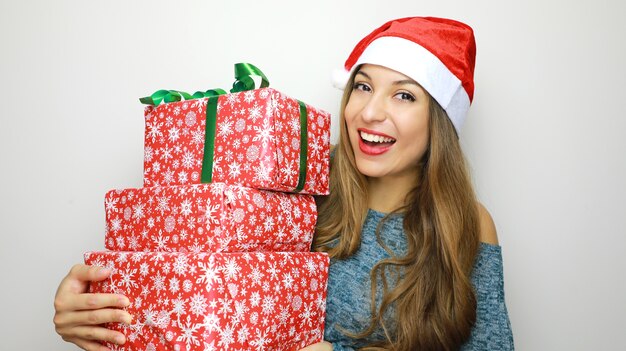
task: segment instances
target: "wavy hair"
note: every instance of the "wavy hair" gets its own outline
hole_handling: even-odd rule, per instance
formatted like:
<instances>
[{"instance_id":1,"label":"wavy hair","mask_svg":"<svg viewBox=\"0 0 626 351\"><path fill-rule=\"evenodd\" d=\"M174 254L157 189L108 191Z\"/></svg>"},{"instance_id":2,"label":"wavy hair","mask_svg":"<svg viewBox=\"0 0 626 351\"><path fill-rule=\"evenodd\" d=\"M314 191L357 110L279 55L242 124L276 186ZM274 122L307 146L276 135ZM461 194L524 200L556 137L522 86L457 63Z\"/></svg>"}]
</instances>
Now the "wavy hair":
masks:
<instances>
[{"instance_id":1,"label":"wavy hair","mask_svg":"<svg viewBox=\"0 0 626 351\"><path fill-rule=\"evenodd\" d=\"M466 163L455 129L441 106L429 95L429 145L418 166L420 173L414 187L407 195L404 204L392 213L404 213L403 228L407 238L407 255L400 257L384 246L380 236L381 221L376 231L378 242L390 253L390 258L379 261L371 270L371 318L369 328L355 333L343 331L351 337L361 339L371 335L379 326L385 332L386 340L363 347L362 350L456 350L469 338L476 316L476 299L470 276L478 246L479 228L477 204ZM353 89L354 73L346 86L341 104L340 137L331 165L330 184L331 194L319 200L318 221L313 250L327 252L332 258L343 259L358 251L361 240L361 229L368 211L367 179L357 169L343 114ZM383 315L392 305L396 320L392 324L383 320ZM382 299L379 306L375 302L377 280L382 282Z\"/></svg>"}]
</instances>

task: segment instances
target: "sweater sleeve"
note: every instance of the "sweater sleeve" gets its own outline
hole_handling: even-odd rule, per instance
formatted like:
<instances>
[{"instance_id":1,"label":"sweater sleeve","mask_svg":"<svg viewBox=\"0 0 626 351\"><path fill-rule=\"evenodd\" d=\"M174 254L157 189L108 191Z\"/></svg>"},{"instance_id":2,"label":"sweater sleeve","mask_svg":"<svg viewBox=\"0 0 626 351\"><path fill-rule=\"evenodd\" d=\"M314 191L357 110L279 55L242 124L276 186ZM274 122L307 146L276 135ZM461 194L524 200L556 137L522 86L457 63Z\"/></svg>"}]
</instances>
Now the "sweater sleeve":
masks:
<instances>
[{"instance_id":1,"label":"sweater sleeve","mask_svg":"<svg viewBox=\"0 0 626 351\"><path fill-rule=\"evenodd\" d=\"M475 288L477 301L476 324L472 330L470 338L460 350L464 351L476 351L481 350L504 351L514 350L513 335L505 302L503 274L503 264L500 246L482 243L477 257L472 275L472 281Z\"/></svg>"}]
</instances>

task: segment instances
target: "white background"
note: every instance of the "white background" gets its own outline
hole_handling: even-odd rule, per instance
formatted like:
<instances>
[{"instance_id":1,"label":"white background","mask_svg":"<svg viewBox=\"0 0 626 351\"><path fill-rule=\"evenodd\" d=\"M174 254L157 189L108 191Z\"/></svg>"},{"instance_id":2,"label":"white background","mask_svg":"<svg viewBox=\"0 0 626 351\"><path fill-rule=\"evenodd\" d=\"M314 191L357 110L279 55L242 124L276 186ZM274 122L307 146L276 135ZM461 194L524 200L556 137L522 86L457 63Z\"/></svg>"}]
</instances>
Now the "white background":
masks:
<instances>
[{"instance_id":1,"label":"white background","mask_svg":"<svg viewBox=\"0 0 626 351\"><path fill-rule=\"evenodd\" d=\"M103 197L108 189L142 186L143 108L137 99L161 88L191 91L230 86L234 62L252 62L264 70L275 88L337 115L340 92L331 87L330 72L341 65L358 39L391 18L420 15L458 18L474 27L478 45L475 100L461 138L471 165L479 197L495 217L504 254L506 298L518 350L626 350L626 273L626 206L625 117L626 44L625 5L619 1L372 1L176 1L1 1L0 12L0 324L1 350L75 350L54 334L52 301L58 283L73 264L82 261L82 252L103 248L104 224Z\"/></svg>"}]
</instances>

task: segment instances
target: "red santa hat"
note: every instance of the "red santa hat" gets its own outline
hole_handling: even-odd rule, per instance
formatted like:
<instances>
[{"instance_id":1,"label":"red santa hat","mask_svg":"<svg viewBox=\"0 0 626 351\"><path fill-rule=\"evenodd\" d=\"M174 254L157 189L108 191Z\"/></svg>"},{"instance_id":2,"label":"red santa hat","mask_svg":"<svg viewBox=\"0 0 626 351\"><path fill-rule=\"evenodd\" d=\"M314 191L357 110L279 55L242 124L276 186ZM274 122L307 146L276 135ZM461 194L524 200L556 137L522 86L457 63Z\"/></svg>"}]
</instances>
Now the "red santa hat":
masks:
<instances>
[{"instance_id":1,"label":"red santa hat","mask_svg":"<svg viewBox=\"0 0 626 351\"><path fill-rule=\"evenodd\" d=\"M473 30L466 24L449 19L429 17L409 17L389 21L361 40L356 46L345 63L344 70L335 72L333 79L335 87L343 89L353 70L361 64L372 64L384 66L406 75L420 84L444 109L458 132L459 132L473 98L474 86L473 80L476 50Z\"/></svg>"}]
</instances>

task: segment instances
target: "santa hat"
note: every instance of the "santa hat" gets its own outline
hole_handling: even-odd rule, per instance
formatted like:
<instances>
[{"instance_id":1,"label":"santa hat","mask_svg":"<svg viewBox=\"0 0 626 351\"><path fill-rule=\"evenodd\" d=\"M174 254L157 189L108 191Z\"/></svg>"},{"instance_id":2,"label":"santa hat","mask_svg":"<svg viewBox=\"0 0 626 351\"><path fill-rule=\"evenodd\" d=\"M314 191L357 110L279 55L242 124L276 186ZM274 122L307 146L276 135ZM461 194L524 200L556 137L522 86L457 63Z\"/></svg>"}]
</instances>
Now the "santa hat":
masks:
<instances>
[{"instance_id":1,"label":"santa hat","mask_svg":"<svg viewBox=\"0 0 626 351\"><path fill-rule=\"evenodd\" d=\"M473 98L474 86L473 80L476 49L473 31L467 24L448 19L429 17L409 17L389 21L361 40L356 46L346 61L343 70L334 73L333 80L336 87L343 89L347 82L352 71L361 64L372 64L384 66L406 75L417 82L444 108L458 133L461 127Z\"/></svg>"}]
</instances>

